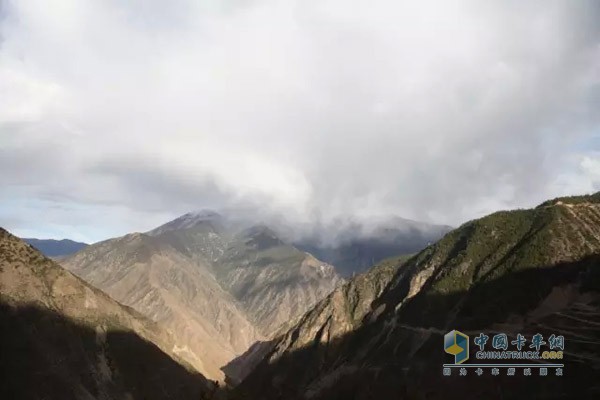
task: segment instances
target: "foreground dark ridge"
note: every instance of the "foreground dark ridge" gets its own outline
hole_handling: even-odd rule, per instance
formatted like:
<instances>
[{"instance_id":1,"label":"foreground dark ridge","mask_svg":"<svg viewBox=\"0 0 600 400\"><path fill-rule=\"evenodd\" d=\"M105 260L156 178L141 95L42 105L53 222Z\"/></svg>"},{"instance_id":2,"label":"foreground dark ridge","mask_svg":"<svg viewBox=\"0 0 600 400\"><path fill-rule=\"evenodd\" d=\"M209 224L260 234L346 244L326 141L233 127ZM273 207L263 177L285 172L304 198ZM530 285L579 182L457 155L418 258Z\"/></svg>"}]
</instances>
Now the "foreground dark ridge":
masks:
<instances>
[{"instance_id":1,"label":"foreground dark ridge","mask_svg":"<svg viewBox=\"0 0 600 400\"><path fill-rule=\"evenodd\" d=\"M180 363L171 352L173 341L167 333L132 310L122 306L66 271L22 241L0 228L0 399L213 399L217 388L200 374Z\"/></svg>"},{"instance_id":2,"label":"foreground dark ridge","mask_svg":"<svg viewBox=\"0 0 600 400\"><path fill-rule=\"evenodd\" d=\"M555 199L533 210L500 212L466 224L445 236L441 241L421 252L399 268L385 289L370 305L363 318L348 329L340 311L349 307L360 295L350 293L337 301L331 296L321 302L303 317L301 321L272 344L272 350L235 391L236 399L301 399L480 398L598 398L600 390L600 303L600 195L586 197ZM443 333L456 328L470 334L481 332L505 332L510 335L542 333L546 338L552 333L564 335L567 341L564 377L456 377L443 377L441 365L448 360L443 351Z\"/></svg>"}]
</instances>

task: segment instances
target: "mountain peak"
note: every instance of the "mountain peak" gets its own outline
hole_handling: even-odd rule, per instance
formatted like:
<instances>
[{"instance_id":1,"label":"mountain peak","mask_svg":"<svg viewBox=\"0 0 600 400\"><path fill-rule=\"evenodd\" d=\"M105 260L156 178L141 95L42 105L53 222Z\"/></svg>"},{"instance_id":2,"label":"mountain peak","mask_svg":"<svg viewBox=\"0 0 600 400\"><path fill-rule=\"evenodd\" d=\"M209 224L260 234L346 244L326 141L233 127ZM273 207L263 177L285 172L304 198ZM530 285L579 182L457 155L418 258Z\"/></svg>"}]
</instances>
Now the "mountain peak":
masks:
<instances>
[{"instance_id":1,"label":"mountain peak","mask_svg":"<svg viewBox=\"0 0 600 400\"><path fill-rule=\"evenodd\" d=\"M208 221L213 221L222 219L222 215L212 210L204 209L202 210L192 211L185 214L172 221L173 223L178 222L178 229L190 228L200 223Z\"/></svg>"},{"instance_id":2,"label":"mountain peak","mask_svg":"<svg viewBox=\"0 0 600 400\"><path fill-rule=\"evenodd\" d=\"M280 239L275 231L263 224L259 224L251 227L242 232L242 236L247 238L246 245L250 246L258 250L263 250L284 244L284 242Z\"/></svg>"},{"instance_id":3,"label":"mountain peak","mask_svg":"<svg viewBox=\"0 0 600 400\"><path fill-rule=\"evenodd\" d=\"M255 237L256 236L266 236L272 238L278 238L278 234L272 229L264 224L258 224L246 229L243 233L244 235L249 236Z\"/></svg>"},{"instance_id":4,"label":"mountain peak","mask_svg":"<svg viewBox=\"0 0 600 400\"><path fill-rule=\"evenodd\" d=\"M209 222L209 223L219 221L223 219L222 215L212 210L204 209L203 210L193 211L187 213L148 232L149 235L155 236L168 231L184 229L189 229L204 223Z\"/></svg>"},{"instance_id":5,"label":"mountain peak","mask_svg":"<svg viewBox=\"0 0 600 400\"><path fill-rule=\"evenodd\" d=\"M209 220L219 218L222 216L220 214L213 210L207 209L202 209L200 210L192 211L185 214L181 217L179 218L183 218L199 220Z\"/></svg>"}]
</instances>

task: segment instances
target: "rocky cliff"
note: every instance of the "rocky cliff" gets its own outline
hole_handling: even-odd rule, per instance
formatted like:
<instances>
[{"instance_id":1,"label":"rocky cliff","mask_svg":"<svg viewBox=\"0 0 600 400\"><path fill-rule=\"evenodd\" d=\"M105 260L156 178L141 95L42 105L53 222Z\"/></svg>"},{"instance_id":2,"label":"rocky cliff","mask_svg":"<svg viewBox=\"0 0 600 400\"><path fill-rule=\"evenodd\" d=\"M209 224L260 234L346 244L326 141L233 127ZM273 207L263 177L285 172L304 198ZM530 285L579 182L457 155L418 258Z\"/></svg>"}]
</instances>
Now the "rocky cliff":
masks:
<instances>
[{"instance_id":1,"label":"rocky cliff","mask_svg":"<svg viewBox=\"0 0 600 400\"><path fill-rule=\"evenodd\" d=\"M216 392L216 387L178 357L172 336L155 323L145 318L133 310L121 305L46 258L28 244L0 228L0 341L1 345L0 382L0 399L36 399L49 398L72 399L210 399Z\"/></svg>"}]
</instances>

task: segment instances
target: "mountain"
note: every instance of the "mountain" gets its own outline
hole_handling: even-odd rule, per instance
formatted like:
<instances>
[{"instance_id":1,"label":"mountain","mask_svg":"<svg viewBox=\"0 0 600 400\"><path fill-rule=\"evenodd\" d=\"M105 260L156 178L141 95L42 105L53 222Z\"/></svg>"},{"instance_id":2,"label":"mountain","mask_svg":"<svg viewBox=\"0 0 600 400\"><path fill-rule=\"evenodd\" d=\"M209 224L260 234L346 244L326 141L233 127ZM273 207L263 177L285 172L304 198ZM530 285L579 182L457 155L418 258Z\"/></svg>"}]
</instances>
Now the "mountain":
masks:
<instances>
[{"instance_id":1,"label":"mountain","mask_svg":"<svg viewBox=\"0 0 600 400\"><path fill-rule=\"evenodd\" d=\"M325 238L318 232L312 235L306 235L294 243L297 247L334 266L340 275L347 277L364 272L371 266L376 264L385 259L403 254L413 254L423 249L428 245L437 241L453 228L443 225L436 225L423 223L397 217L391 217L386 219L372 221L370 226L358 223L344 224L332 240Z\"/></svg>"},{"instance_id":2,"label":"mountain","mask_svg":"<svg viewBox=\"0 0 600 400\"><path fill-rule=\"evenodd\" d=\"M366 273L359 275L345 284L337 288L322 301L313 308L290 325L294 329L282 330L274 340L256 343L245 353L231 362L224 369L233 385L239 384L266 356L272 352L268 359L276 360L274 356L293 349L299 349L311 345L318 331L329 339L337 337L352 331L355 327L359 326L362 319L370 309L371 303L380 295L392 278L398 267L407 260L404 256L388 259L373 267Z\"/></svg>"},{"instance_id":3,"label":"mountain","mask_svg":"<svg viewBox=\"0 0 600 400\"><path fill-rule=\"evenodd\" d=\"M63 399L210 399L217 388L186 364L173 351L173 337L156 324L118 303L65 270L29 245L0 228L0 366L0 399L40 399L44 398Z\"/></svg>"},{"instance_id":4,"label":"mountain","mask_svg":"<svg viewBox=\"0 0 600 400\"><path fill-rule=\"evenodd\" d=\"M149 232L148 235L169 243L198 264L207 266L219 284L236 299L249 317L265 337L271 336L292 318L302 315L311 306L331 292L341 281L332 266L319 260L307 253L282 240L274 230L263 224L252 224L223 216L213 212L204 211L197 213L189 213Z\"/></svg>"},{"instance_id":5,"label":"mountain","mask_svg":"<svg viewBox=\"0 0 600 400\"><path fill-rule=\"evenodd\" d=\"M102 290L113 298L168 328L177 340L176 352L201 372L212 379L224 379L220 367L262 337L230 294L223 290L210 272L208 266L194 261L161 238L136 233L94 244L62 262L65 267L92 285Z\"/></svg>"},{"instance_id":6,"label":"mountain","mask_svg":"<svg viewBox=\"0 0 600 400\"><path fill-rule=\"evenodd\" d=\"M535 209L500 212L465 224L405 262L382 274L378 268L351 280L315 306L287 332L274 340L267 355L236 389L234 399L301 399L456 398L598 398L600 387L597 377L600 373L600 308L600 194L550 200ZM506 376L506 368L499 376L485 375L477 376L472 369L468 376L442 376L442 364L451 362L443 351L444 335L454 328L472 337L482 334L506 333L511 341L520 333L529 340L539 332L547 340L552 334L565 336L564 376L538 376L534 368L534 376Z\"/></svg>"},{"instance_id":7,"label":"mountain","mask_svg":"<svg viewBox=\"0 0 600 400\"><path fill-rule=\"evenodd\" d=\"M57 257L70 255L75 253L88 246L88 244L67 239L58 240L50 239L44 239L24 238L23 240L37 249L47 257Z\"/></svg>"},{"instance_id":8,"label":"mountain","mask_svg":"<svg viewBox=\"0 0 600 400\"><path fill-rule=\"evenodd\" d=\"M267 340L291 320L307 311L311 306L331 292L341 282L332 266L320 261L280 239L274 231L263 225L248 226L211 212L199 212L188 214L144 234L138 233L94 244L63 261L65 267L83 279L104 291L117 300L169 328L179 343L178 354L211 379L225 380L225 376L220 368L247 350L254 342Z\"/></svg>"},{"instance_id":9,"label":"mountain","mask_svg":"<svg viewBox=\"0 0 600 400\"><path fill-rule=\"evenodd\" d=\"M395 216L374 217L364 221L358 221L351 218L341 218L330 224L320 225L310 230L300 225L292 224L284 219L273 219L261 225L267 225L274 235L298 249L312 255L319 260L334 266L337 273L344 277L362 273L372 266L387 258L415 253L438 240L452 229L450 226L424 223ZM245 212L234 210L226 210L221 214L211 210L202 210L188 213L149 232L152 236L168 231L185 229L203 224L212 224L217 229L240 231L257 225L256 221Z\"/></svg>"}]
</instances>

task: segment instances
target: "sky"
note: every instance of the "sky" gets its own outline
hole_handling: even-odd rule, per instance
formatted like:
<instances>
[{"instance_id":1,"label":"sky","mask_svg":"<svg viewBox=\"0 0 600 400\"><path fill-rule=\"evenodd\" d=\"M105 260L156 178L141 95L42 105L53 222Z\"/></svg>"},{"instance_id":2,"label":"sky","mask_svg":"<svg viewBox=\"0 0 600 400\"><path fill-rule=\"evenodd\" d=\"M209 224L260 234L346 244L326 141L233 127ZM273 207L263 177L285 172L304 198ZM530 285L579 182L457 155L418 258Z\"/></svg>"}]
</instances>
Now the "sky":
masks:
<instances>
[{"instance_id":1,"label":"sky","mask_svg":"<svg viewBox=\"0 0 600 400\"><path fill-rule=\"evenodd\" d=\"M534 206L547 198L600 191L600 3L596 1L535 1L263 0L241 1L58 0L0 1L0 225L22 237L67 238L91 242L135 231L146 231L190 210L231 208L245 210L251 215L280 216L299 226L330 225L347 216L361 220L391 215L454 226L497 210Z\"/></svg>"}]
</instances>

